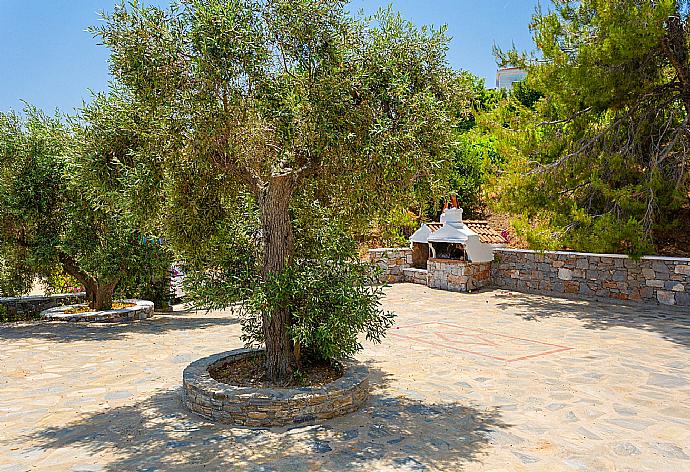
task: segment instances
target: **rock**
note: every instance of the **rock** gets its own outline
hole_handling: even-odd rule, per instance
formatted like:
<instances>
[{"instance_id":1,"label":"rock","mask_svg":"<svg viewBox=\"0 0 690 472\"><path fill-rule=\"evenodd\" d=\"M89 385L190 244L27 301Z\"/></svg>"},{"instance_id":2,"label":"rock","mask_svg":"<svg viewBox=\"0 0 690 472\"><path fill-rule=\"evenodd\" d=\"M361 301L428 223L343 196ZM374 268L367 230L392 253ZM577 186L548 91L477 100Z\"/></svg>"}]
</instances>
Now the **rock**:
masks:
<instances>
[{"instance_id":1,"label":"rock","mask_svg":"<svg viewBox=\"0 0 690 472\"><path fill-rule=\"evenodd\" d=\"M628 429L636 431L640 431L644 430L652 424L651 422L640 420L636 420L621 418L617 418L615 419L611 419L605 420L609 423L618 426L622 428Z\"/></svg>"},{"instance_id":2,"label":"rock","mask_svg":"<svg viewBox=\"0 0 690 472\"><path fill-rule=\"evenodd\" d=\"M517 457L523 464L530 464L538 462L539 460L538 458L522 453L514 451L513 450L513 455Z\"/></svg>"},{"instance_id":3,"label":"rock","mask_svg":"<svg viewBox=\"0 0 690 472\"><path fill-rule=\"evenodd\" d=\"M660 452L664 458L669 458L686 460L690 460L690 457L679 447L674 444L670 443L655 442L650 444L652 448L653 448Z\"/></svg>"},{"instance_id":4,"label":"rock","mask_svg":"<svg viewBox=\"0 0 690 472\"><path fill-rule=\"evenodd\" d=\"M386 437L391 435L391 433L384 425L380 424L374 424L369 428L368 436L373 439L381 438Z\"/></svg>"},{"instance_id":5,"label":"rock","mask_svg":"<svg viewBox=\"0 0 690 472\"><path fill-rule=\"evenodd\" d=\"M573 273L572 270L564 268L560 268L558 271L558 278L565 281L569 281L572 280Z\"/></svg>"},{"instance_id":6,"label":"rock","mask_svg":"<svg viewBox=\"0 0 690 472\"><path fill-rule=\"evenodd\" d=\"M682 377L674 376L671 375L654 373L649 376L647 384L648 385L666 388L670 388L687 386L689 384L688 380Z\"/></svg>"},{"instance_id":7,"label":"rock","mask_svg":"<svg viewBox=\"0 0 690 472\"><path fill-rule=\"evenodd\" d=\"M404 470L409 471L418 471L425 470L426 466L412 457L405 458L398 458L393 460L393 463Z\"/></svg>"},{"instance_id":8,"label":"rock","mask_svg":"<svg viewBox=\"0 0 690 472\"><path fill-rule=\"evenodd\" d=\"M551 411L556 411L562 409L567 405L563 403L552 403L548 405L547 404L546 408Z\"/></svg>"},{"instance_id":9,"label":"rock","mask_svg":"<svg viewBox=\"0 0 690 472\"><path fill-rule=\"evenodd\" d=\"M358 438L359 436L359 430L355 429L349 429L351 430L347 430L342 433L342 439L346 441L352 440Z\"/></svg>"},{"instance_id":10,"label":"rock","mask_svg":"<svg viewBox=\"0 0 690 472\"><path fill-rule=\"evenodd\" d=\"M314 438L310 443L312 451L318 454L322 454L327 453L332 451L330 444L326 441L319 440Z\"/></svg>"},{"instance_id":11,"label":"rock","mask_svg":"<svg viewBox=\"0 0 690 472\"><path fill-rule=\"evenodd\" d=\"M516 435L511 433L498 430L493 430L486 433L487 440L493 445L502 446L509 446L518 445L524 443L525 441L524 439Z\"/></svg>"},{"instance_id":12,"label":"rock","mask_svg":"<svg viewBox=\"0 0 690 472\"><path fill-rule=\"evenodd\" d=\"M623 456L630 456L637 455L641 454L641 450L631 443L627 442L623 442L625 443L620 443L613 447L613 450L616 455Z\"/></svg>"},{"instance_id":13,"label":"rock","mask_svg":"<svg viewBox=\"0 0 690 472\"><path fill-rule=\"evenodd\" d=\"M663 290L658 290L657 293L657 299L661 304L668 305L676 305L675 294L676 293Z\"/></svg>"},{"instance_id":14,"label":"rock","mask_svg":"<svg viewBox=\"0 0 690 472\"><path fill-rule=\"evenodd\" d=\"M614 405L613 407L615 412L623 416L636 416L637 414L638 413L631 409L621 405Z\"/></svg>"}]
</instances>

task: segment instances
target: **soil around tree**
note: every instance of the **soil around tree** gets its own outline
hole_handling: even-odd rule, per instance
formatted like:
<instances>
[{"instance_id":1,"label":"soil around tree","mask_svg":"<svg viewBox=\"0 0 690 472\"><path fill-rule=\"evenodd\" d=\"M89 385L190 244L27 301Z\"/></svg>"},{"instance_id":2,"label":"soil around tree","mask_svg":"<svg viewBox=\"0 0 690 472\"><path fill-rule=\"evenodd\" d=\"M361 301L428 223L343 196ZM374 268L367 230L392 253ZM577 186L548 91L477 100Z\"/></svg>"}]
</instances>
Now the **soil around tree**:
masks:
<instances>
[{"instance_id":1,"label":"soil around tree","mask_svg":"<svg viewBox=\"0 0 690 472\"><path fill-rule=\"evenodd\" d=\"M94 309L87 305L77 305L66 309L64 311L65 314L77 314L93 312L99 311ZM111 310L118 310L123 309L132 308L137 305L133 303L123 302L113 302L112 305Z\"/></svg>"},{"instance_id":2,"label":"soil around tree","mask_svg":"<svg viewBox=\"0 0 690 472\"><path fill-rule=\"evenodd\" d=\"M287 388L310 387L320 387L341 378L344 373L341 365L333 365L327 362L308 362L303 364L301 368L285 380L280 382L271 381L268 377L265 354L261 353L253 356L247 356L211 367L208 372L211 377L218 382L240 387L267 388Z\"/></svg>"}]
</instances>

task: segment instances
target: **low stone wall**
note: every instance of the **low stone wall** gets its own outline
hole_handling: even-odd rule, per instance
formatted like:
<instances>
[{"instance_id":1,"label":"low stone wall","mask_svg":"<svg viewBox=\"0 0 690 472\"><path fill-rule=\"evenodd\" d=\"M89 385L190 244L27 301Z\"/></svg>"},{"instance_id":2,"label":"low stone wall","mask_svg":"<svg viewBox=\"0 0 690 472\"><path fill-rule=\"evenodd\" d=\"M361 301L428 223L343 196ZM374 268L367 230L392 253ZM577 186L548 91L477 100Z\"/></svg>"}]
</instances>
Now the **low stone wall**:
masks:
<instances>
[{"instance_id":1,"label":"low stone wall","mask_svg":"<svg viewBox=\"0 0 690 472\"><path fill-rule=\"evenodd\" d=\"M605 298L690 307L690 259L684 258L644 257L638 261L622 255L612 255L566 252L542 252L512 249L496 249L492 275L494 285L500 288L512 290L561 296L575 296L595 298Z\"/></svg>"},{"instance_id":2,"label":"low stone wall","mask_svg":"<svg viewBox=\"0 0 690 472\"><path fill-rule=\"evenodd\" d=\"M464 261L460 261L440 259L429 259L427 263L428 271L428 287L458 292L470 292L491 285L491 263L469 263Z\"/></svg>"},{"instance_id":3,"label":"low stone wall","mask_svg":"<svg viewBox=\"0 0 690 472\"><path fill-rule=\"evenodd\" d=\"M395 283L404 281L404 270L412 267L413 259L413 252L411 248L382 248L369 250L367 256L367 260L371 263L378 266L382 271L378 281L381 283Z\"/></svg>"},{"instance_id":4,"label":"low stone wall","mask_svg":"<svg viewBox=\"0 0 690 472\"><path fill-rule=\"evenodd\" d=\"M403 270L404 278L404 282L411 283L428 286L429 281L428 278L428 270L426 269L408 268Z\"/></svg>"},{"instance_id":5,"label":"low stone wall","mask_svg":"<svg viewBox=\"0 0 690 472\"><path fill-rule=\"evenodd\" d=\"M5 308L7 319L27 319L38 316L44 310L55 307L60 306L82 303L85 299L85 293L78 293L74 294L59 294L48 296L5 297L0 298L0 304Z\"/></svg>"},{"instance_id":6,"label":"low stone wall","mask_svg":"<svg viewBox=\"0 0 690 472\"><path fill-rule=\"evenodd\" d=\"M244 357L257 355L260 351L249 349L239 349L206 357L191 364L183 371L183 401L190 410L208 419L224 423L256 427L279 426L307 423L328 419L355 411L368 399L369 385L368 369L364 364L345 363L343 377L322 387L308 387L288 389L279 389L240 387L220 383L210 376L209 369Z\"/></svg>"}]
</instances>

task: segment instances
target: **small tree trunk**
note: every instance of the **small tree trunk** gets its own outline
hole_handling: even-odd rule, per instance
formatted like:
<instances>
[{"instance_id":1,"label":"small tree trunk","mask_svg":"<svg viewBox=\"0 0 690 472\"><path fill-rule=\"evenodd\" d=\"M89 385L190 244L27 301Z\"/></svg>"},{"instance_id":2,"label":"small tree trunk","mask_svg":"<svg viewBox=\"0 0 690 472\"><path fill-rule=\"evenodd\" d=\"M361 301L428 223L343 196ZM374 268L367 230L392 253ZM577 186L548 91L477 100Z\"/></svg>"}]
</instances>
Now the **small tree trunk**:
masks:
<instances>
[{"instance_id":1,"label":"small tree trunk","mask_svg":"<svg viewBox=\"0 0 690 472\"><path fill-rule=\"evenodd\" d=\"M273 179L261 192L259 199L264 248L263 271L264 278L282 272L289 264L293 249L292 226L289 214L289 204L293 190L293 180L287 176L281 176ZM292 373L295 365L295 358L292 343L288 335L288 331L291 321L291 314L287 308L279 308L271 312L262 313L262 325L266 349L266 366L269 378L275 381L282 380Z\"/></svg>"},{"instance_id":2,"label":"small tree trunk","mask_svg":"<svg viewBox=\"0 0 690 472\"><path fill-rule=\"evenodd\" d=\"M112 304L115 284L98 284L95 291L93 301L92 308L96 310L108 310L112 309Z\"/></svg>"}]
</instances>

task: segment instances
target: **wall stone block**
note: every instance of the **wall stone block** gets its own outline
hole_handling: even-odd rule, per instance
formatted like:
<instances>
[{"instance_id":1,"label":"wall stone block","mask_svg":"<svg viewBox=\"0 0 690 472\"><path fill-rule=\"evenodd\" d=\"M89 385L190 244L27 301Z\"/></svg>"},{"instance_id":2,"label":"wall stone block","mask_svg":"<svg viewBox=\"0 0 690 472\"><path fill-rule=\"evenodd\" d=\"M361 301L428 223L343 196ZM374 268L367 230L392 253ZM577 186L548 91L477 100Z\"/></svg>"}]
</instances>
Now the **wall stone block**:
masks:
<instances>
[{"instance_id":1,"label":"wall stone block","mask_svg":"<svg viewBox=\"0 0 690 472\"><path fill-rule=\"evenodd\" d=\"M493 264L492 281L494 286L505 289L566 296L578 296L598 298L609 298L647 303L681 306L686 307L690 306L690 259L682 258L646 257L634 259L621 255L611 255L579 253L545 252L543 259L546 263L536 263L535 251L502 248L495 250L496 259Z\"/></svg>"}]
</instances>

